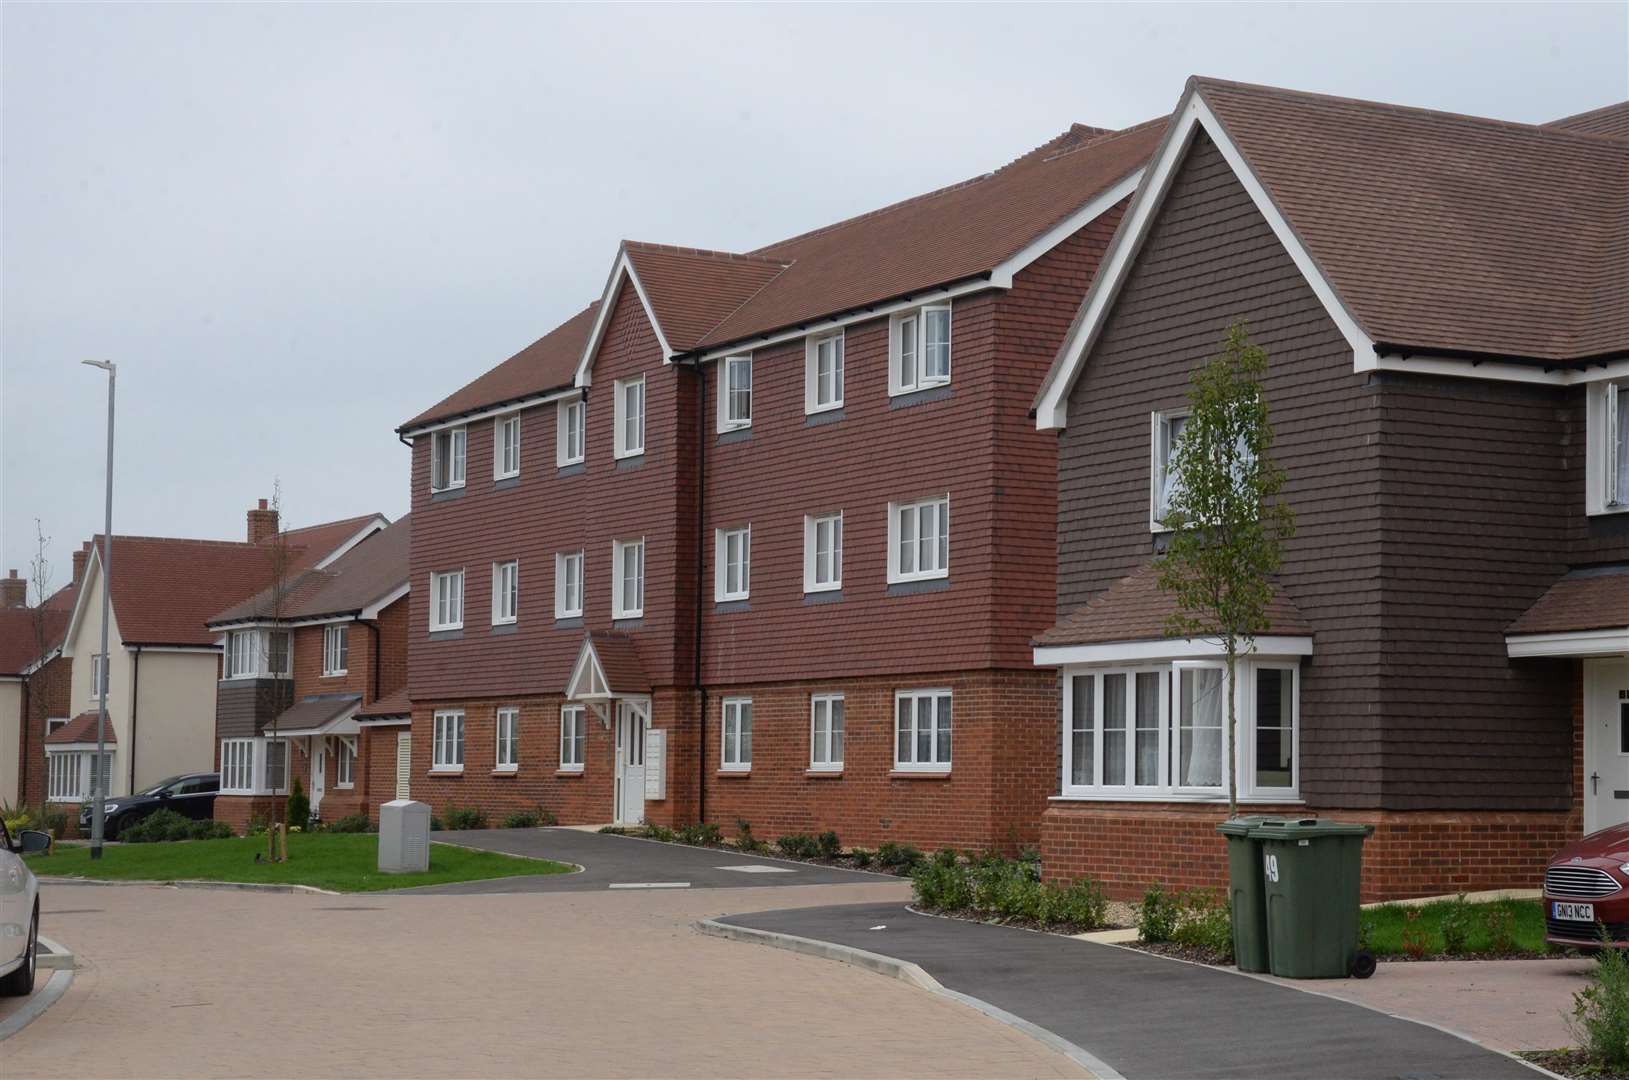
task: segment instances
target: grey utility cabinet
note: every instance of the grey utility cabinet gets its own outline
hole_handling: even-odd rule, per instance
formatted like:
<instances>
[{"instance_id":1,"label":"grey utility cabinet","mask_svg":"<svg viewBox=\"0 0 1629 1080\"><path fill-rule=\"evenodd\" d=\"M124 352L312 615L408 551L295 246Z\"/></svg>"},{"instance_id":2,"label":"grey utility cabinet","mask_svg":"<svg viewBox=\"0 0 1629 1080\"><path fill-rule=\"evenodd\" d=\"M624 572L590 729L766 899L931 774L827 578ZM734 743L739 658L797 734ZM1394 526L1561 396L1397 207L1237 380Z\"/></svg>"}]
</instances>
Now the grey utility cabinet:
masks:
<instances>
[{"instance_id":1,"label":"grey utility cabinet","mask_svg":"<svg viewBox=\"0 0 1629 1080\"><path fill-rule=\"evenodd\" d=\"M382 873L427 872L429 860L429 837L431 826L431 807L426 803L405 799L398 799L384 803L380 808L378 867Z\"/></svg>"}]
</instances>

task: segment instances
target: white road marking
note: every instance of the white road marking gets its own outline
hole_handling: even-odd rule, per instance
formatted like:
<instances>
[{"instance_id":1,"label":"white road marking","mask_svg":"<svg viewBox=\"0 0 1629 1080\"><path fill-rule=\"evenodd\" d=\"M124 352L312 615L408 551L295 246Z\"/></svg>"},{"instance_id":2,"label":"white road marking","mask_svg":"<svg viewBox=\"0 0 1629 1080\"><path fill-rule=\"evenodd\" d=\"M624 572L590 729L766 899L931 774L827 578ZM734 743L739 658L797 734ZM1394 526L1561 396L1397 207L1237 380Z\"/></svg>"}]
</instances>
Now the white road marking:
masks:
<instances>
[{"instance_id":1,"label":"white road marking","mask_svg":"<svg viewBox=\"0 0 1629 1080\"><path fill-rule=\"evenodd\" d=\"M714 868L719 870L732 871L746 873L793 873L798 872L792 868L772 866L760 864L741 864L737 865L719 866Z\"/></svg>"},{"instance_id":2,"label":"white road marking","mask_svg":"<svg viewBox=\"0 0 1629 1080\"><path fill-rule=\"evenodd\" d=\"M607 886L611 889L650 889L673 888L690 888L690 882L654 882L652 883L612 883Z\"/></svg>"}]
</instances>

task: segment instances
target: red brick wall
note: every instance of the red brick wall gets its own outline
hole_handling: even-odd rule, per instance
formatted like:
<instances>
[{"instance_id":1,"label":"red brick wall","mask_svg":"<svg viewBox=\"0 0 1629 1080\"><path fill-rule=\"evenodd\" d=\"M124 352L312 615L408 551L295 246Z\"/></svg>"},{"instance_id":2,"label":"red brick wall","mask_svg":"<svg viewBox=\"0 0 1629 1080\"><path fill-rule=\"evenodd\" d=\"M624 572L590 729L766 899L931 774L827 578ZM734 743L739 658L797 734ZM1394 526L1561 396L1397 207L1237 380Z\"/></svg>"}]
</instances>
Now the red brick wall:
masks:
<instances>
[{"instance_id":1,"label":"red brick wall","mask_svg":"<svg viewBox=\"0 0 1629 1080\"><path fill-rule=\"evenodd\" d=\"M296 627L293 632L293 695L296 702L313 695L349 693L362 694L371 699L373 656L372 633L366 626L348 621L348 654L346 675L326 676L322 674L324 647L325 625Z\"/></svg>"},{"instance_id":2,"label":"red brick wall","mask_svg":"<svg viewBox=\"0 0 1629 1080\"><path fill-rule=\"evenodd\" d=\"M20 720L23 724L19 763L20 779L19 791L24 803L30 805L42 805L46 794L46 766L44 747L47 720L51 718L69 719L72 665L70 659L57 657L44 665L25 682L26 708Z\"/></svg>"},{"instance_id":3,"label":"red brick wall","mask_svg":"<svg viewBox=\"0 0 1629 1080\"><path fill-rule=\"evenodd\" d=\"M378 696L385 697L402 688L407 683L409 602L405 596L381 610L377 623L379 658L380 662ZM368 700L373 700L370 688Z\"/></svg>"},{"instance_id":4,"label":"red brick wall","mask_svg":"<svg viewBox=\"0 0 1629 1080\"><path fill-rule=\"evenodd\" d=\"M218 796L215 802L213 815L215 819L227 822L237 834L245 834L253 821L269 822L282 820L285 796Z\"/></svg>"}]
</instances>

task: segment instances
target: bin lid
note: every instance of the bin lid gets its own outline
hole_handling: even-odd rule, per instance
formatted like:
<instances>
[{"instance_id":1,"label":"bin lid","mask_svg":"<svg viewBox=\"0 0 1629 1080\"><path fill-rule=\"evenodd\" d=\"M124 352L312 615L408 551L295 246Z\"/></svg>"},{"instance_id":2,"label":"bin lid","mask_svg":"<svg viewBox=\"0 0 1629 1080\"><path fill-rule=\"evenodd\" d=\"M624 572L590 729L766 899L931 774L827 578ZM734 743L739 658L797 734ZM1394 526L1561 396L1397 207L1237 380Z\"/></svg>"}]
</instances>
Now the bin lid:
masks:
<instances>
[{"instance_id":1,"label":"bin lid","mask_svg":"<svg viewBox=\"0 0 1629 1080\"><path fill-rule=\"evenodd\" d=\"M1253 827L1250 833L1252 838L1266 840L1298 840L1325 837L1355 836L1366 837L1372 834L1374 825L1315 818L1286 819L1269 817Z\"/></svg>"},{"instance_id":2,"label":"bin lid","mask_svg":"<svg viewBox=\"0 0 1629 1080\"><path fill-rule=\"evenodd\" d=\"M1280 820L1262 815L1244 815L1223 821L1216 826L1218 832L1230 837L1248 837L1254 828L1265 822Z\"/></svg>"}]
</instances>

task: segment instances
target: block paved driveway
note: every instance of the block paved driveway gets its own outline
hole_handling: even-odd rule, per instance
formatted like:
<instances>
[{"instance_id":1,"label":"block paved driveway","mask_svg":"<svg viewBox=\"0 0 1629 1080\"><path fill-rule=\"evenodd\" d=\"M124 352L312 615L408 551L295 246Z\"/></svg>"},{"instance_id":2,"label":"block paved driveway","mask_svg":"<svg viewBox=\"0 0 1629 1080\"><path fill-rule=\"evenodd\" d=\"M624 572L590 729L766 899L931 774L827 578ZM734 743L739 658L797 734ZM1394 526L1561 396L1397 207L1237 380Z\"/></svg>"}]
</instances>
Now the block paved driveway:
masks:
<instances>
[{"instance_id":1,"label":"block paved driveway","mask_svg":"<svg viewBox=\"0 0 1629 1080\"><path fill-rule=\"evenodd\" d=\"M493 879L403 890L404 894L452 894L595 891L660 888L747 888L842 884L899 883L896 877L746 855L722 848L699 848L567 828L436 831L434 841L578 864L586 868L577 874Z\"/></svg>"},{"instance_id":2,"label":"block paved driveway","mask_svg":"<svg viewBox=\"0 0 1629 1080\"><path fill-rule=\"evenodd\" d=\"M0 1047L0 1075L6 1077L507 1077L896 1077L1080 1077L1078 1065L1043 1044L949 999L843 964L704 936L693 929L695 920L747 908L903 899L909 886L894 880L881 884L729 890L576 891L473 896L360 894L333 896L130 886L48 885L43 889L42 931L76 952L83 966L65 997Z\"/></svg>"}]
</instances>

